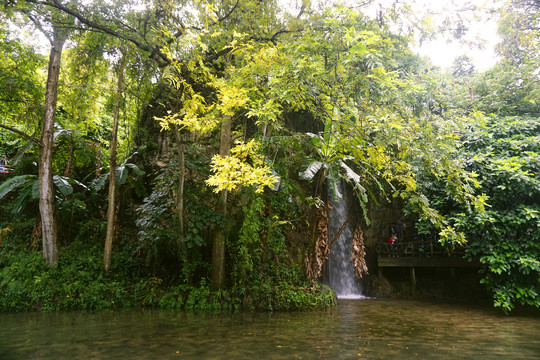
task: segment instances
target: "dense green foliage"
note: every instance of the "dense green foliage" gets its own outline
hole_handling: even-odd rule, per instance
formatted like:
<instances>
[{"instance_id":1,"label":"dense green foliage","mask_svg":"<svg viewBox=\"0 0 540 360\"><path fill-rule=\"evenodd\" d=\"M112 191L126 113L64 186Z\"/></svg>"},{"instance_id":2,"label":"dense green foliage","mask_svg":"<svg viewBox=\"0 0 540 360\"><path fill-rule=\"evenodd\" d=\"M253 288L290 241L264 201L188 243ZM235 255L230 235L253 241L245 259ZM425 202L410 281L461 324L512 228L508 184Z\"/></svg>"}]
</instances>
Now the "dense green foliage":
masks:
<instances>
[{"instance_id":1,"label":"dense green foliage","mask_svg":"<svg viewBox=\"0 0 540 360\"><path fill-rule=\"evenodd\" d=\"M0 288L2 292L0 299L0 310L5 311L44 310L102 309L114 307L128 307L142 304L151 296L152 278L142 277L127 254L119 254L114 271L107 275L102 271L99 260L102 250L98 243L85 243L76 241L62 248L62 257L57 267L49 269L40 253L32 249L37 243L28 244L28 239L31 239L33 221L12 221L9 227L3 229L1 236L2 248L0 255Z\"/></svg>"},{"instance_id":2,"label":"dense green foliage","mask_svg":"<svg viewBox=\"0 0 540 360\"><path fill-rule=\"evenodd\" d=\"M493 293L495 305L509 312L517 304L538 306L540 301L540 183L537 175L540 170L540 119L531 117L503 117L491 116L485 117L479 115L470 125L462 140L464 149L461 153L469 169L477 173L482 183L481 191L488 195L490 207L483 213L456 213L455 218L458 229L464 232L469 240L467 251L470 257L478 257L486 267L483 271L483 281Z\"/></svg>"},{"instance_id":3,"label":"dense green foliage","mask_svg":"<svg viewBox=\"0 0 540 360\"><path fill-rule=\"evenodd\" d=\"M20 124L22 129L33 136L37 131L37 126L42 109L41 105L44 93L42 68L45 63L44 58L35 52L33 48L14 38L6 29L0 28L0 115L2 119L2 125L11 126L16 123ZM0 154L10 156L10 159L17 154L18 150L27 144L28 140L10 131L1 130L0 135Z\"/></svg>"},{"instance_id":4,"label":"dense green foliage","mask_svg":"<svg viewBox=\"0 0 540 360\"><path fill-rule=\"evenodd\" d=\"M169 279L164 279L145 270L143 260L133 256L130 246L121 251L116 252L111 270L105 274L102 268L102 246L100 242L104 234L96 242L86 236L85 241L78 240L62 248L60 260L57 267L49 269L40 253L31 249L35 244L28 245L24 240L31 237L32 222L14 222L0 234L2 245L0 253L0 311L22 311L35 310L46 311L79 309L94 310L114 308L145 307L157 307L169 309L183 309L193 311L217 311L238 309L244 300L244 307L271 310L304 310L325 308L334 302L333 292L328 288L319 284L315 289L308 286L299 287L294 279L298 274L279 274L279 279L265 284L260 283L260 289L249 289L253 297L249 303L245 303L245 290L237 286L229 291L216 290L203 278L192 284L173 285ZM253 282L245 282L253 287Z\"/></svg>"}]
</instances>

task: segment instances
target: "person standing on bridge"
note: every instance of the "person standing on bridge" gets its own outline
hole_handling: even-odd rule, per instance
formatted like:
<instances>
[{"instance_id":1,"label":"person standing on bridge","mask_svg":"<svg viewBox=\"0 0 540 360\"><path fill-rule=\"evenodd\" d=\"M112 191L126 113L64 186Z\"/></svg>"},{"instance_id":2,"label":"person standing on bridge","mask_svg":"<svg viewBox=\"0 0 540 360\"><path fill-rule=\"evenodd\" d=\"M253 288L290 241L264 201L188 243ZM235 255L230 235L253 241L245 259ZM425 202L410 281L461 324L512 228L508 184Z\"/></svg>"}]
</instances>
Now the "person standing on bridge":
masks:
<instances>
[{"instance_id":1,"label":"person standing on bridge","mask_svg":"<svg viewBox=\"0 0 540 360\"><path fill-rule=\"evenodd\" d=\"M0 172L6 172L8 171L7 166L8 164L7 159L5 155L3 155L1 160L0 161Z\"/></svg>"},{"instance_id":2,"label":"person standing on bridge","mask_svg":"<svg viewBox=\"0 0 540 360\"><path fill-rule=\"evenodd\" d=\"M398 246L397 244L398 240L397 233L394 232L390 238L389 237L388 243L390 252L389 256L394 257L398 255Z\"/></svg>"}]
</instances>

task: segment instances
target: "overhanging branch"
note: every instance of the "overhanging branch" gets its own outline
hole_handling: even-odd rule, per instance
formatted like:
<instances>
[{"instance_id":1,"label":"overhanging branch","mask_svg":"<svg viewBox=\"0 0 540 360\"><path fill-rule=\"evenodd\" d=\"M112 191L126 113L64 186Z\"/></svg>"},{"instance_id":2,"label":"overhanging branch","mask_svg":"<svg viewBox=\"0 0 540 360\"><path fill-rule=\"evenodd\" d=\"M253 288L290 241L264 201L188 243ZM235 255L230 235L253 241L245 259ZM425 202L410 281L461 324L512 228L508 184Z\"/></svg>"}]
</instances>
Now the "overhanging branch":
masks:
<instances>
[{"instance_id":1,"label":"overhanging branch","mask_svg":"<svg viewBox=\"0 0 540 360\"><path fill-rule=\"evenodd\" d=\"M217 22L221 22L227 19L234 11L237 7L239 3L239 0L237 0L235 4L232 8L227 14L217 20L219 21Z\"/></svg>"},{"instance_id":2,"label":"overhanging branch","mask_svg":"<svg viewBox=\"0 0 540 360\"><path fill-rule=\"evenodd\" d=\"M37 138L31 135L29 135L17 129L6 125L0 124L0 128L2 128L16 133L22 136L39 144L40 144L40 140Z\"/></svg>"},{"instance_id":3,"label":"overhanging branch","mask_svg":"<svg viewBox=\"0 0 540 360\"><path fill-rule=\"evenodd\" d=\"M51 1L25 0L34 4L52 7L74 17L82 23L87 26L118 38L132 43L140 49L148 52L155 56L156 55L158 56L160 61L165 61L168 65L170 62L166 55L157 48L144 43L135 37L123 34L108 27L91 20L87 18L83 15L75 11L55 0Z\"/></svg>"}]
</instances>

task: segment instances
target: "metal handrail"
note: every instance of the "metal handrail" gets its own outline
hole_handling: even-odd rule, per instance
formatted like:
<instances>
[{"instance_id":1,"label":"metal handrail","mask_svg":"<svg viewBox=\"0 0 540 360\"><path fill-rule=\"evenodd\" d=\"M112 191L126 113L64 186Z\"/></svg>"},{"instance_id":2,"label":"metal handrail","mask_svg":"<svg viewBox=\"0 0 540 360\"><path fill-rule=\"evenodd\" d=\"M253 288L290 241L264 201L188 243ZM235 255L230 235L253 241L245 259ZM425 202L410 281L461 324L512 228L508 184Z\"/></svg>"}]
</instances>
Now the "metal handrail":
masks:
<instances>
[{"instance_id":1,"label":"metal handrail","mask_svg":"<svg viewBox=\"0 0 540 360\"><path fill-rule=\"evenodd\" d=\"M386 242L379 242L377 245L377 251L379 255L398 256L431 256L435 257L450 256L460 256L464 255L464 249L461 247L451 246L453 245L445 246L436 241L417 241L405 241L394 244L389 244Z\"/></svg>"},{"instance_id":2,"label":"metal handrail","mask_svg":"<svg viewBox=\"0 0 540 360\"><path fill-rule=\"evenodd\" d=\"M10 165L0 165L0 173L11 173L13 171L14 167Z\"/></svg>"}]
</instances>

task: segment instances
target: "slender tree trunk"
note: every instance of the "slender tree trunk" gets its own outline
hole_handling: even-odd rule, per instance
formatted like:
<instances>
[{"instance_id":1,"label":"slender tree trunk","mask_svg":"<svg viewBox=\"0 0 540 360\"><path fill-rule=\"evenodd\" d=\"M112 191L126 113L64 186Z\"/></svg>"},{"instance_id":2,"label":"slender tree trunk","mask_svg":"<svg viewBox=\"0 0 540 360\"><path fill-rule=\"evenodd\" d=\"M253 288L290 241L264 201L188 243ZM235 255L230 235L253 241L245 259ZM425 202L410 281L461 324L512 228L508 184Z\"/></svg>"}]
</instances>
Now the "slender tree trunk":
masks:
<instances>
[{"instance_id":1,"label":"slender tree trunk","mask_svg":"<svg viewBox=\"0 0 540 360\"><path fill-rule=\"evenodd\" d=\"M46 88L44 115L40 140L39 169L38 169L40 193L39 204L42 226L43 255L48 265L53 266L57 263L58 259L57 232L57 226L55 218L55 200L53 184L52 162L54 141L53 139L59 77L61 62L61 57L63 46L67 38L67 33L53 26L53 37L51 40L51 47Z\"/></svg>"},{"instance_id":2,"label":"slender tree trunk","mask_svg":"<svg viewBox=\"0 0 540 360\"><path fill-rule=\"evenodd\" d=\"M99 142L97 142L95 143L96 151L96 168L95 175L96 177L100 175L101 167L101 150Z\"/></svg>"},{"instance_id":3,"label":"slender tree trunk","mask_svg":"<svg viewBox=\"0 0 540 360\"><path fill-rule=\"evenodd\" d=\"M107 231L104 252L104 268L106 272L110 269L111 263L112 244L115 233L116 223L116 181L117 130L118 131L120 101L122 96L122 91L123 77L125 62L125 56L122 52L122 56L120 63L114 111L112 137L110 147L110 164L109 187L109 194L107 216Z\"/></svg>"},{"instance_id":4,"label":"slender tree trunk","mask_svg":"<svg viewBox=\"0 0 540 360\"><path fill-rule=\"evenodd\" d=\"M184 144L182 135L180 131L176 125L174 125L173 130L176 140L178 148L179 173L178 174L179 178L178 182L177 199L177 213L179 224L179 230L177 243L178 257L181 260L185 260L187 255L187 250L186 245L184 241L184 193L185 171L185 161Z\"/></svg>"},{"instance_id":5,"label":"slender tree trunk","mask_svg":"<svg viewBox=\"0 0 540 360\"><path fill-rule=\"evenodd\" d=\"M217 228L214 235L212 253L212 282L216 288L223 288L225 285L225 243L227 236L227 227ZM220 149L219 153L223 157L230 155L231 141L232 120L230 116L226 116L223 121L221 126L220 143ZM221 190L216 209L216 211L226 214L227 206L227 200L228 192L225 190Z\"/></svg>"},{"instance_id":6,"label":"slender tree trunk","mask_svg":"<svg viewBox=\"0 0 540 360\"><path fill-rule=\"evenodd\" d=\"M65 170L64 171L64 176L66 177L70 177L71 179L73 172L73 161L74 147L74 143L73 138L74 137L70 136L69 147L68 154L68 158Z\"/></svg>"}]
</instances>

